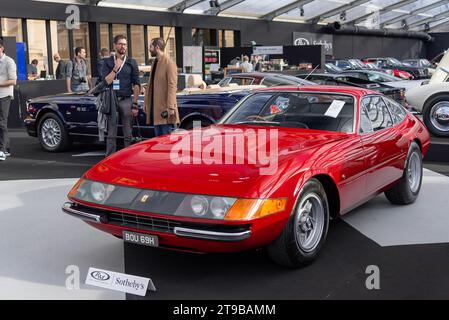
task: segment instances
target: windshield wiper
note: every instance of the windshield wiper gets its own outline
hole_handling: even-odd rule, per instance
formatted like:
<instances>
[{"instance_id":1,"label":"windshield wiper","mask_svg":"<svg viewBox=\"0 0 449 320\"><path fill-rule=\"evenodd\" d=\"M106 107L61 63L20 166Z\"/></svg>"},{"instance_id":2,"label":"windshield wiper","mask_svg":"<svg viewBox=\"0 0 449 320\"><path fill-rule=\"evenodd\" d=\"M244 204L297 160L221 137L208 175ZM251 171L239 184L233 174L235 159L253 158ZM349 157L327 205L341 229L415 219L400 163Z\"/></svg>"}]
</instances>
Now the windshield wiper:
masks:
<instances>
[{"instance_id":1,"label":"windshield wiper","mask_svg":"<svg viewBox=\"0 0 449 320\"><path fill-rule=\"evenodd\" d=\"M267 121L241 121L234 124L245 124L262 125L273 125L280 126L280 124L279 122Z\"/></svg>"}]
</instances>

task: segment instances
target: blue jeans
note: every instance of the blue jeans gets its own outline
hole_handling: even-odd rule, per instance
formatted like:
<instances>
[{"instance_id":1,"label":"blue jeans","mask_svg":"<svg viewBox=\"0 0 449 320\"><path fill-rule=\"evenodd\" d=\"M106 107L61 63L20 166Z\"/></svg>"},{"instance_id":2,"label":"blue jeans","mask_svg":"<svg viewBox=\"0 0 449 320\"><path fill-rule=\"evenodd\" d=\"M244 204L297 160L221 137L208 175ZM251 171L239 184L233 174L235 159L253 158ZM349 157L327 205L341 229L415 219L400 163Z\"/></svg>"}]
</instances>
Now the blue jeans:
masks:
<instances>
[{"instance_id":1,"label":"blue jeans","mask_svg":"<svg viewBox=\"0 0 449 320\"><path fill-rule=\"evenodd\" d=\"M162 125L155 125L154 127L155 137L163 135L169 134L173 131L174 127L174 125L172 124L166 124Z\"/></svg>"}]
</instances>

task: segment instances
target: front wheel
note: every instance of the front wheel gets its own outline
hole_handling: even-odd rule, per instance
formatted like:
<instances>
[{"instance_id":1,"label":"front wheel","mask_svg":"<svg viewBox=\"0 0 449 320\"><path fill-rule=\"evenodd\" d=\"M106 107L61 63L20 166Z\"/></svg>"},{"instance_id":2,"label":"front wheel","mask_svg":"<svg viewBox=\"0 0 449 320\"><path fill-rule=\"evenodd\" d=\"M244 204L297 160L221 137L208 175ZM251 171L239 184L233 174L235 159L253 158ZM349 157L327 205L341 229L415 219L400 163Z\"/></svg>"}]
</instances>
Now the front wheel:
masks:
<instances>
[{"instance_id":1,"label":"front wheel","mask_svg":"<svg viewBox=\"0 0 449 320\"><path fill-rule=\"evenodd\" d=\"M271 259L277 263L286 266L294 268L302 267L307 265L314 261L318 255L326 239L329 223L329 207L326 193L321 183L316 179L312 177L303 187L299 195L292 213L281 235L273 243L268 246L268 253Z\"/></svg>"},{"instance_id":2,"label":"front wheel","mask_svg":"<svg viewBox=\"0 0 449 320\"><path fill-rule=\"evenodd\" d=\"M41 146L45 151L56 152L64 151L68 149L71 145L71 141L69 136L62 122L58 116L52 113L47 113L40 119L38 127L38 136Z\"/></svg>"},{"instance_id":3,"label":"front wheel","mask_svg":"<svg viewBox=\"0 0 449 320\"><path fill-rule=\"evenodd\" d=\"M437 136L449 137L449 94L443 94L429 100L425 105L423 109L423 119L426 126L431 133Z\"/></svg>"},{"instance_id":4,"label":"front wheel","mask_svg":"<svg viewBox=\"0 0 449 320\"><path fill-rule=\"evenodd\" d=\"M389 190L385 192L387 199L393 204L399 204L404 205L412 203L417 199L421 186L423 173L422 158L422 154L420 149L416 142L412 142L408 154L402 178Z\"/></svg>"}]
</instances>

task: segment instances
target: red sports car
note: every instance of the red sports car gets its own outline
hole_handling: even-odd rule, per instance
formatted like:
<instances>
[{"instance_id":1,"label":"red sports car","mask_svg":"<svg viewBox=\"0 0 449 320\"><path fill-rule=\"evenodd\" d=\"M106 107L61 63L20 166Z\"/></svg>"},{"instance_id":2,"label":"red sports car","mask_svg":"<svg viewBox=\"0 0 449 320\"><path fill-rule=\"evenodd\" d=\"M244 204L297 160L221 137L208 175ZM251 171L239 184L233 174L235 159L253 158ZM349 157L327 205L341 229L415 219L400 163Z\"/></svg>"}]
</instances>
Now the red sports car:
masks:
<instances>
[{"instance_id":1,"label":"red sports car","mask_svg":"<svg viewBox=\"0 0 449 320\"><path fill-rule=\"evenodd\" d=\"M324 86L293 86L264 89L250 94L237 105L217 124L209 127L177 132L133 145L103 160L83 175L68 195L69 201L62 206L65 212L80 218L96 228L137 244L204 253L241 251L265 246L271 258L281 264L293 267L303 266L313 261L321 250L326 238L330 219L344 214L382 192L393 204L410 204L414 202L421 188L422 174L422 159L429 147L429 134L421 121L398 104L376 92L360 88Z\"/></svg>"}]
</instances>

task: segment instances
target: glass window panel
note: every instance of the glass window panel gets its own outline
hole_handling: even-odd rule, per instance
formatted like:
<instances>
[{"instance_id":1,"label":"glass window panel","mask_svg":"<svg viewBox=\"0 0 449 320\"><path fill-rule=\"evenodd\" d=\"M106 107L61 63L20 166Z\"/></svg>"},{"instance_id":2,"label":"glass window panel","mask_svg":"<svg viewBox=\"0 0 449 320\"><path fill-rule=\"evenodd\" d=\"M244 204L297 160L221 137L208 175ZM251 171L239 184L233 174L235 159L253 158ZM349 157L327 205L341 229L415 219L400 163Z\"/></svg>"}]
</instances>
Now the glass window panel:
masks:
<instances>
[{"instance_id":1,"label":"glass window panel","mask_svg":"<svg viewBox=\"0 0 449 320\"><path fill-rule=\"evenodd\" d=\"M51 35L51 39L52 51L53 55L59 53L62 60L68 61L70 58L70 52L68 36L68 30L66 27L65 22L51 21L50 23ZM54 61L53 56L48 59L53 61L53 72L55 72L58 66L58 62Z\"/></svg>"},{"instance_id":2,"label":"glass window panel","mask_svg":"<svg viewBox=\"0 0 449 320\"><path fill-rule=\"evenodd\" d=\"M175 27L164 27L163 30L164 39L166 42L166 47L165 52L170 55L169 56L172 60L176 62L176 44L175 31Z\"/></svg>"},{"instance_id":3,"label":"glass window panel","mask_svg":"<svg viewBox=\"0 0 449 320\"><path fill-rule=\"evenodd\" d=\"M113 24L112 29L113 33L113 37L117 36L118 35L122 35L127 36L127 28L126 24Z\"/></svg>"},{"instance_id":4,"label":"glass window panel","mask_svg":"<svg viewBox=\"0 0 449 320\"><path fill-rule=\"evenodd\" d=\"M232 30L225 30L225 47L234 47L234 31Z\"/></svg>"},{"instance_id":5,"label":"glass window panel","mask_svg":"<svg viewBox=\"0 0 449 320\"><path fill-rule=\"evenodd\" d=\"M48 54L47 49L46 28L44 20L33 20L29 19L27 22L27 27L28 41L27 45L29 54L29 63L36 59L38 62L37 68L38 74L39 77L41 71L48 71Z\"/></svg>"},{"instance_id":6,"label":"glass window panel","mask_svg":"<svg viewBox=\"0 0 449 320\"><path fill-rule=\"evenodd\" d=\"M112 48L112 46L109 42L109 25L107 24L100 24L100 44L101 48L106 48L109 50L113 49Z\"/></svg>"},{"instance_id":7,"label":"glass window panel","mask_svg":"<svg viewBox=\"0 0 449 320\"><path fill-rule=\"evenodd\" d=\"M131 25L131 41L132 57L136 60L138 64L145 64L145 58L144 37L144 33L143 26L139 25Z\"/></svg>"},{"instance_id":8,"label":"glass window panel","mask_svg":"<svg viewBox=\"0 0 449 320\"><path fill-rule=\"evenodd\" d=\"M88 68L89 73L91 74L91 62L90 49L89 36L88 27L88 23L80 23L80 28L78 29L73 29L73 38L74 46L73 50L77 47L84 47L86 51L86 57Z\"/></svg>"},{"instance_id":9,"label":"glass window panel","mask_svg":"<svg viewBox=\"0 0 449 320\"><path fill-rule=\"evenodd\" d=\"M1 34L4 36L12 36L16 37L16 41L18 42L22 42L23 40L22 27L21 22L22 24L21 19L5 18L1 18Z\"/></svg>"}]
</instances>

